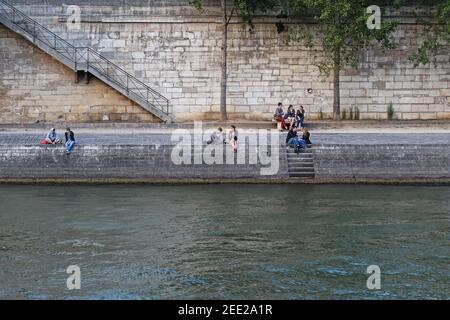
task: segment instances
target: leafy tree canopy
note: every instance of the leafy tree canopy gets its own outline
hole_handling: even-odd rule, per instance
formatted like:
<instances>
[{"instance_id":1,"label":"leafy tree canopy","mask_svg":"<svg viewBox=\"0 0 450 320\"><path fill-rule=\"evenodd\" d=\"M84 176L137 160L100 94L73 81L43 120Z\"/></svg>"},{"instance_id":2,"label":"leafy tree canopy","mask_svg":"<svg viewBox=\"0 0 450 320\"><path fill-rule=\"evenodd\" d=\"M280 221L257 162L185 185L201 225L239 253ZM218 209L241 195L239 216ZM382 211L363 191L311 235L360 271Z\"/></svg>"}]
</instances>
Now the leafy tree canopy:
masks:
<instances>
[{"instance_id":1,"label":"leafy tree canopy","mask_svg":"<svg viewBox=\"0 0 450 320\"><path fill-rule=\"evenodd\" d=\"M436 66L436 58L440 53L449 54L447 45L450 45L450 0L433 0L429 1L424 1L423 5L428 5L434 7L434 17L432 21L428 21L421 19L421 23L425 25L427 33L427 36L424 42L414 54L410 56L410 60L417 66L432 63Z\"/></svg>"},{"instance_id":2,"label":"leafy tree canopy","mask_svg":"<svg viewBox=\"0 0 450 320\"><path fill-rule=\"evenodd\" d=\"M361 54L361 50L367 48L376 42L387 48L393 48L392 33L398 24L396 21L382 21L379 29L368 29L367 22L372 13L366 9L377 1L353 0L288 0L289 10L293 16L311 17L320 29L320 33L315 37L312 32L305 27L301 27L291 34L291 40L303 42L307 47L311 48L318 43L317 38L327 55L326 60L319 64L320 71L327 74L334 68L339 70L346 65L357 66L359 62Z\"/></svg>"},{"instance_id":3,"label":"leafy tree canopy","mask_svg":"<svg viewBox=\"0 0 450 320\"><path fill-rule=\"evenodd\" d=\"M256 11L264 11L272 8L278 4L278 0L221 0L220 3L225 15L230 19L235 15L239 17L242 21L253 27L252 17ZM189 0L189 3L199 10L199 11L203 11L203 4L204 0Z\"/></svg>"}]
</instances>

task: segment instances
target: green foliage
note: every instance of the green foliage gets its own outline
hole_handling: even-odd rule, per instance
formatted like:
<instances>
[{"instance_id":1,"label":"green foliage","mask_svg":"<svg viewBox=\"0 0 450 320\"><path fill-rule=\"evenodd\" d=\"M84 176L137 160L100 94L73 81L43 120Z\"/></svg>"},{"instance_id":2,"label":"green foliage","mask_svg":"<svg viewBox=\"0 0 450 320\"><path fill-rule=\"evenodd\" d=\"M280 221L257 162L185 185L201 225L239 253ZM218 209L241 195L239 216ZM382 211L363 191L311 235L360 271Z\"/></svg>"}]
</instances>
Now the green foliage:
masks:
<instances>
[{"instance_id":1,"label":"green foliage","mask_svg":"<svg viewBox=\"0 0 450 320\"><path fill-rule=\"evenodd\" d=\"M344 120L360 120L360 111L358 107L357 106L353 106L348 109L344 109L342 110L341 119Z\"/></svg>"},{"instance_id":2,"label":"green foliage","mask_svg":"<svg viewBox=\"0 0 450 320\"><path fill-rule=\"evenodd\" d=\"M319 120L324 120L324 114L321 108L319 111Z\"/></svg>"},{"instance_id":3,"label":"green foliage","mask_svg":"<svg viewBox=\"0 0 450 320\"><path fill-rule=\"evenodd\" d=\"M384 48L394 48L393 33L398 25L398 21L381 19L380 29L370 29L367 24L372 14L367 11L368 7L385 1L349 0L287 0L286 11L291 13L291 17L296 18L299 23L288 40L303 43L307 48L312 49L317 46L324 52L324 58L316 64L321 74L328 77L333 71L335 89L339 84L340 71L346 66L358 67L363 52L376 44ZM340 118L340 93L337 89L334 93L333 116L336 121ZM315 27L308 27L312 22Z\"/></svg>"},{"instance_id":4,"label":"green foliage","mask_svg":"<svg viewBox=\"0 0 450 320\"><path fill-rule=\"evenodd\" d=\"M387 116L388 120L393 120L394 118L395 111L393 106L392 102L390 103L389 104L387 108Z\"/></svg>"},{"instance_id":5,"label":"green foliage","mask_svg":"<svg viewBox=\"0 0 450 320\"><path fill-rule=\"evenodd\" d=\"M418 21L426 27L427 37L417 51L408 58L412 61L416 67L420 65L425 65L433 63L435 67L437 66L436 59L437 55L446 53L444 47L450 43L450 0L436 0L430 1L424 4L431 6L435 14L434 15L433 21L428 21L421 19Z\"/></svg>"},{"instance_id":6,"label":"green foliage","mask_svg":"<svg viewBox=\"0 0 450 320\"><path fill-rule=\"evenodd\" d=\"M393 43L392 34L399 22L394 21L382 21L381 29L370 30L367 26L367 21L370 15L367 11L367 7L372 4L376 4L378 1L352 0L290 0L288 6L292 16L299 18L302 23L309 19L316 23L320 29L319 34L315 37L307 27L300 26L293 31L294 35L290 35L290 40L302 42L307 48L312 48L317 45L321 46L326 54L326 59L317 65L322 74L327 75L334 69L341 70L344 66L349 65L356 68L360 61L362 51L372 46L373 44L378 43L385 48L393 48Z\"/></svg>"},{"instance_id":7,"label":"green foliage","mask_svg":"<svg viewBox=\"0 0 450 320\"><path fill-rule=\"evenodd\" d=\"M360 120L360 111L358 107L355 107L355 116L354 120Z\"/></svg>"},{"instance_id":8,"label":"green foliage","mask_svg":"<svg viewBox=\"0 0 450 320\"><path fill-rule=\"evenodd\" d=\"M277 4L278 0L220 0L223 15L229 20L235 16L239 17L242 21L247 24L252 28L253 28L252 18L254 13L257 11L264 11L273 8ZM207 0L188 0L189 4L197 8L200 12L204 11L203 3L211 3Z\"/></svg>"}]
</instances>

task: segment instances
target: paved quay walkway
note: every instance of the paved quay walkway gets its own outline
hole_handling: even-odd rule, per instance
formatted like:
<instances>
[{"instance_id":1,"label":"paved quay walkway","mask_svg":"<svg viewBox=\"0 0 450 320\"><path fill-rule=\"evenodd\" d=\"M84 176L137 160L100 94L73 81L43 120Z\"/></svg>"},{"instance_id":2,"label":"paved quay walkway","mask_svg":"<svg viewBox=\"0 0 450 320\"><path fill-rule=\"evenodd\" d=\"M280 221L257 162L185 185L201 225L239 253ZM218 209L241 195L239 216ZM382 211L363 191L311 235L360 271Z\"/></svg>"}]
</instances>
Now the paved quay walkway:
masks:
<instances>
[{"instance_id":1,"label":"paved quay walkway","mask_svg":"<svg viewBox=\"0 0 450 320\"><path fill-rule=\"evenodd\" d=\"M343 121L339 122L325 121L312 121L308 123L311 134L311 139L314 144L324 144L328 145L347 144L383 145L390 144L430 144L434 145L445 144L450 144L450 121L365 121L355 122ZM147 123L86 123L70 125L75 133L78 145L170 145L176 143L171 141L172 134L181 129L193 133L193 123L162 125ZM51 127L56 127L60 138L64 137L65 124L39 124L25 125L0 125L0 145L36 145L44 138ZM257 129L274 130L274 123L265 121L261 122L225 122L210 121L202 123L206 141L208 135L206 130L211 130L220 126L227 132L230 124L236 123L240 133L246 133ZM280 141L285 142L286 132L281 132Z\"/></svg>"},{"instance_id":2,"label":"paved quay walkway","mask_svg":"<svg viewBox=\"0 0 450 320\"><path fill-rule=\"evenodd\" d=\"M345 133L316 133L312 132L311 137L313 144L335 145L340 144L353 145L366 144L364 145L391 144L412 144L431 145L450 144L450 133ZM75 131L77 143L81 145L170 145L178 143L171 141L172 136L171 132L149 133L137 134L139 133L121 133L123 132L112 133L96 132L95 130L89 133L83 131L79 133ZM0 132L0 145L37 145L41 139L45 138L46 132L27 132L23 133L11 132ZM283 132L280 135L280 141L284 142L287 134ZM60 138L63 138L63 132L60 132Z\"/></svg>"}]
</instances>

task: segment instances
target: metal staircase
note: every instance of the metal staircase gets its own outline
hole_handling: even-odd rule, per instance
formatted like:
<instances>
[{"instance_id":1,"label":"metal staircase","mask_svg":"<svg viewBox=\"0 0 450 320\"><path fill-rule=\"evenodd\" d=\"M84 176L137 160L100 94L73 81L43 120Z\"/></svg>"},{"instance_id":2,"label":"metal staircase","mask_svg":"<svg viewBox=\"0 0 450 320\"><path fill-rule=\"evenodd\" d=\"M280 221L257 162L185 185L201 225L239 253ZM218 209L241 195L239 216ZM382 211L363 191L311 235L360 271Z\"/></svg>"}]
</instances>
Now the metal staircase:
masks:
<instances>
[{"instance_id":1,"label":"metal staircase","mask_svg":"<svg viewBox=\"0 0 450 320\"><path fill-rule=\"evenodd\" d=\"M160 119L166 122L172 122L172 117L170 116L169 109L170 104L168 99L113 63L94 50L88 47L77 47L68 42L12 6L6 1L0 0L0 22L10 29L28 40L48 54L76 72L81 71L91 74L133 101Z\"/></svg>"}]
</instances>

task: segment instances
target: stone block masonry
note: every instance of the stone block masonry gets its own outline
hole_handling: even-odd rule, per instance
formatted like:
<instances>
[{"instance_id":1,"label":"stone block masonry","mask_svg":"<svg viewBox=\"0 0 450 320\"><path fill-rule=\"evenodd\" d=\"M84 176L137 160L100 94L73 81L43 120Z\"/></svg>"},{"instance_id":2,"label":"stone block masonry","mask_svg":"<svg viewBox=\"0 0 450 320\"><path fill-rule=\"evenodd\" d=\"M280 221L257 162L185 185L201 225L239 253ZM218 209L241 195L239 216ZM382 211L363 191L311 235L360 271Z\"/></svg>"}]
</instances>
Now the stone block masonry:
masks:
<instances>
[{"instance_id":1,"label":"stone block masonry","mask_svg":"<svg viewBox=\"0 0 450 320\"><path fill-rule=\"evenodd\" d=\"M450 178L450 145L398 144L394 145L329 145L315 146L314 151L314 162L316 177L321 178L344 178L387 179L440 178Z\"/></svg>"},{"instance_id":2,"label":"stone block masonry","mask_svg":"<svg viewBox=\"0 0 450 320\"><path fill-rule=\"evenodd\" d=\"M265 181L289 182L287 156L282 146L279 161L279 172L271 176L261 176L262 163L252 164L228 164L193 164L196 153L192 152L192 164L175 165L171 157L174 145L130 145L126 144L104 145L77 145L72 155L66 155L63 146L9 145L1 144L0 149L0 180L43 179L52 179L65 182L74 179L97 181L104 179L120 179L131 182L137 180L155 181L175 181L185 179L198 179L206 182L215 180L226 181L232 179L250 180L261 183ZM450 145L365 145L318 145L313 148L314 165L316 180L303 180L303 182L320 182L324 181L343 182L357 179L370 182L378 179L395 182L410 181L417 179L443 179L448 182L450 178Z\"/></svg>"},{"instance_id":3,"label":"stone block masonry","mask_svg":"<svg viewBox=\"0 0 450 320\"><path fill-rule=\"evenodd\" d=\"M255 162L254 155L264 150L261 145L257 150L252 140L241 141L238 154L229 162L227 151L231 151L230 145L225 145L222 164L207 165L206 157L210 152L205 143L202 150L197 149L196 138L192 136L193 147L184 139L182 145L168 133L135 134L127 131L120 133L99 134L94 132L75 134L79 143L71 155L66 155L63 146L42 146L38 144L42 135L35 133L0 133L0 179L56 179L62 181L73 179L95 180L110 179L122 179L133 182L137 180L164 181L168 180L197 179L207 182L216 179L223 181L231 179L246 179L258 182L289 182L287 154L285 148L285 134L281 135L279 149L275 146L268 158L264 159L260 155ZM305 180L312 183L325 181L342 182L360 180L369 182L378 179L396 182L425 179L450 181L450 146L449 133L435 134L336 134L314 134L312 151L316 180ZM263 176L260 169L269 167L268 163L274 164L274 152L278 151L278 172L271 176ZM176 165L180 148L191 151L190 161ZM245 146L245 159L240 153Z\"/></svg>"},{"instance_id":4,"label":"stone block masonry","mask_svg":"<svg viewBox=\"0 0 450 320\"><path fill-rule=\"evenodd\" d=\"M128 180L139 179L206 179L259 179L264 180L277 178L281 179L288 178L286 154L280 156L280 169L278 173L272 176L261 176L261 168L265 167L259 162L255 164L249 164L248 157L248 149L245 164L239 164L236 154L234 164L224 161L225 164L195 164L194 159L199 153L192 149L192 164L184 164L178 165L173 162L171 157L174 145L131 145L117 144L115 145L78 145L71 155L66 155L64 147L60 146L10 145L0 145L0 179L56 179L60 180L75 179L124 179Z\"/></svg>"},{"instance_id":5,"label":"stone block masonry","mask_svg":"<svg viewBox=\"0 0 450 320\"><path fill-rule=\"evenodd\" d=\"M160 122L157 118L144 109L105 84L99 80L91 77L89 84L85 84L81 76L79 82L75 84L75 76L74 72L48 55L44 52L13 32L0 25L0 123L27 123L44 122L55 123L62 122L73 123L106 121L119 122L123 121L140 122Z\"/></svg>"},{"instance_id":6,"label":"stone block masonry","mask_svg":"<svg viewBox=\"0 0 450 320\"><path fill-rule=\"evenodd\" d=\"M127 0L71 1L80 6L82 14L81 30L68 30L66 7L62 0L34 1L15 0L14 4L53 31L77 45L91 46L120 66L169 98L177 121L218 118L220 91L221 28L214 0L207 8L207 14L201 15L183 0L157 1ZM312 53L300 45L286 44L286 33L278 34L274 22L269 19L256 19L255 30L251 33L236 22L230 27L229 59L229 110L231 118L266 119L271 117L277 102L282 101L286 104L304 105L309 118L317 118L321 112L327 117L332 114L333 78L323 79L314 65L321 60L322 52ZM421 44L425 37L424 27L404 19L395 35L396 49L385 52L376 48L364 54L360 68L343 70L341 80L342 109L359 108L361 119L386 119L388 104L392 102L397 119L450 119L450 65L448 51L437 58L437 66L414 67L407 57ZM110 111L109 121L154 121L137 106L123 109L130 103L114 92L99 94L106 87L86 87L70 84L72 76L54 72L62 67L57 62L36 53L36 49L10 34L6 29L0 28L0 63L6 67L0 70L1 109L0 122L34 122L38 120L50 121L53 115L40 111L64 108L63 99L75 108L61 112L72 121L101 121L109 118L89 109L94 106L120 107ZM33 82L32 90L45 90L45 94L31 91L28 96L22 93L30 91L30 78ZM56 83L64 88L58 91L48 90ZM84 100L79 103L79 90L84 90ZM407 11L391 14L408 17ZM18 77L11 79L15 72Z\"/></svg>"}]
</instances>

